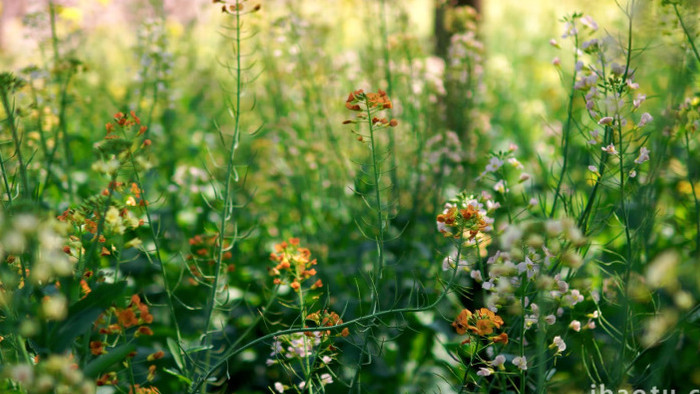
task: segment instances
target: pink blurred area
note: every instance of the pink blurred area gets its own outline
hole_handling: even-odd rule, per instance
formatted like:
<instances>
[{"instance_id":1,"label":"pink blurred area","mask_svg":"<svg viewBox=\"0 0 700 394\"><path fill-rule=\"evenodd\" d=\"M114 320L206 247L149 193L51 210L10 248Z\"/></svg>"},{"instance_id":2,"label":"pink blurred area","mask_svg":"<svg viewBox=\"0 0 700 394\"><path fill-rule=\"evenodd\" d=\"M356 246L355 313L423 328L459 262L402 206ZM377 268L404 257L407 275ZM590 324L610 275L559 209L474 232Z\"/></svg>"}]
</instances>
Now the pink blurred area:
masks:
<instances>
[{"instance_id":1,"label":"pink blurred area","mask_svg":"<svg viewBox=\"0 0 700 394\"><path fill-rule=\"evenodd\" d=\"M184 24L197 20L200 24L204 18L211 14L212 0L53 0L54 5L61 7L73 7L79 10L82 15L79 24L81 29L88 32L97 27L121 26L125 28L145 19L158 16L160 14ZM26 46L32 39L21 22L26 15L38 12L46 12L49 7L49 0L0 0L1 7L0 22L0 50L7 50Z\"/></svg>"}]
</instances>

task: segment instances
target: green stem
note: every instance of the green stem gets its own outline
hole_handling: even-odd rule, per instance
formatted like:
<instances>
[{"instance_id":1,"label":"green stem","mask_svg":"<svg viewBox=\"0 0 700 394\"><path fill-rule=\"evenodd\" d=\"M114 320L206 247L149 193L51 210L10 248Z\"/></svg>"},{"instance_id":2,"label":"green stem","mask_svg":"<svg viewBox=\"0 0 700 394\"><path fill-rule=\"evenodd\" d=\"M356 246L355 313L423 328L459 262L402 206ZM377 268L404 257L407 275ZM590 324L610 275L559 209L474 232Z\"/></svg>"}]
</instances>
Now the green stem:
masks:
<instances>
[{"instance_id":1,"label":"green stem","mask_svg":"<svg viewBox=\"0 0 700 394\"><path fill-rule=\"evenodd\" d=\"M673 4L674 10L684 32L690 45L693 52L698 62L700 62L700 54L697 49L691 35L684 22L679 12L677 4Z\"/></svg>"},{"instance_id":2,"label":"green stem","mask_svg":"<svg viewBox=\"0 0 700 394\"><path fill-rule=\"evenodd\" d=\"M229 211L233 212L233 208L231 186L234 169L235 152L238 146L239 136L240 107L241 91L242 84L241 79L241 56L240 52L241 30L240 12L235 12L235 30L236 34L235 43L236 69L236 90L235 107L233 112L234 118L234 131L233 140L230 145L223 199L224 204L221 214L221 219L219 224L218 245L217 258L216 256L214 279L212 284L207 306L205 312L206 319L204 336L203 341L205 346L209 345L211 341L211 337L210 333L212 322L213 313L216 305L216 296L219 284L222 263L224 251L226 225L228 221ZM211 350L206 350L206 365L209 365L211 354Z\"/></svg>"},{"instance_id":3,"label":"green stem","mask_svg":"<svg viewBox=\"0 0 700 394\"><path fill-rule=\"evenodd\" d=\"M690 167L690 163L693 157L690 150L690 140L689 133L686 129L685 136L685 145L688 163L688 168L687 175L688 181L691 187L691 191L693 196L695 208L696 239L696 247L695 254L700 258L700 204L693 179L691 174Z\"/></svg>"},{"instance_id":4,"label":"green stem","mask_svg":"<svg viewBox=\"0 0 700 394\"><path fill-rule=\"evenodd\" d=\"M367 107L366 112L367 112L370 135L370 146L372 161L374 180L378 230L379 232L377 240L376 238L378 253L377 260L374 269L374 280L379 280L381 279L384 262L384 214L381 201L380 184L380 171L379 164L376 153L376 148L374 128L373 126L371 109L369 101L365 101ZM373 304L373 313L376 309L378 300L375 297L375 301Z\"/></svg>"},{"instance_id":5,"label":"green stem","mask_svg":"<svg viewBox=\"0 0 700 394\"><path fill-rule=\"evenodd\" d=\"M554 196L554 199L549 217L552 218L556 212L557 202L560 195L561 187L566 173L568 161L569 140L573 115L573 107L575 92L576 76L577 76L575 68L574 69L571 84L567 112L567 119L564 127L562 136L563 154L563 162L560 174ZM574 41L575 47L574 56L574 64L578 64L578 34L574 34Z\"/></svg>"},{"instance_id":6,"label":"green stem","mask_svg":"<svg viewBox=\"0 0 700 394\"><path fill-rule=\"evenodd\" d=\"M15 147L15 153L17 156L19 167L22 195L25 199L30 197L28 179L26 169L21 150L21 141L14 114L14 108L10 103L9 96L11 92L7 86L1 86L2 103L7 117L7 122L10 128ZM5 174L4 169L3 170L3 174Z\"/></svg>"}]
</instances>

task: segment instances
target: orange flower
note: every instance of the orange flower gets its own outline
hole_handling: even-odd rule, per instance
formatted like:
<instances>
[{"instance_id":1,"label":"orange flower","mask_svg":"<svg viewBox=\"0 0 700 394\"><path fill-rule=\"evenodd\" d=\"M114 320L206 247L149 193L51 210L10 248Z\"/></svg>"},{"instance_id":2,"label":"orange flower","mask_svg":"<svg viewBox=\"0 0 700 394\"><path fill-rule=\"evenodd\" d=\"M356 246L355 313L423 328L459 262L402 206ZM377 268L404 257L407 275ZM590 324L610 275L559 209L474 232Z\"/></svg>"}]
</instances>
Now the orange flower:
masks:
<instances>
[{"instance_id":1,"label":"orange flower","mask_svg":"<svg viewBox=\"0 0 700 394\"><path fill-rule=\"evenodd\" d=\"M148 371L147 379L149 382L153 380L155 376L156 369L156 365L150 365L148 369L149 373Z\"/></svg>"},{"instance_id":2,"label":"orange flower","mask_svg":"<svg viewBox=\"0 0 700 394\"><path fill-rule=\"evenodd\" d=\"M508 344L508 340L509 341L507 333L504 332L496 336L495 336L489 338L495 343L499 343Z\"/></svg>"},{"instance_id":3,"label":"orange flower","mask_svg":"<svg viewBox=\"0 0 700 394\"><path fill-rule=\"evenodd\" d=\"M153 334L153 332L149 327L145 326L140 326L134 335L135 337L139 337L141 335L147 335L152 336Z\"/></svg>"},{"instance_id":4,"label":"orange flower","mask_svg":"<svg viewBox=\"0 0 700 394\"><path fill-rule=\"evenodd\" d=\"M472 314L468 309L463 309L452 324L458 334L462 335L466 333L467 328L469 328L468 320L471 318Z\"/></svg>"},{"instance_id":5,"label":"orange flower","mask_svg":"<svg viewBox=\"0 0 700 394\"><path fill-rule=\"evenodd\" d=\"M120 311L119 308L116 312L119 324L124 328L128 328L138 324L138 320L134 312L131 308L128 308Z\"/></svg>"},{"instance_id":6,"label":"orange flower","mask_svg":"<svg viewBox=\"0 0 700 394\"><path fill-rule=\"evenodd\" d=\"M165 354L164 353L163 351L158 351L147 356L147 361L152 361L157 360L163 358Z\"/></svg>"},{"instance_id":7,"label":"orange flower","mask_svg":"<svg viewBox=\"0 0 700 394\"><path fill-rule=\"evenodd\" d=\"M106 353L106 352L103 347L103 343L100 341L91 341L89 345L91 353L94 355L100 355Z\"/></svg>"}]
</instances>

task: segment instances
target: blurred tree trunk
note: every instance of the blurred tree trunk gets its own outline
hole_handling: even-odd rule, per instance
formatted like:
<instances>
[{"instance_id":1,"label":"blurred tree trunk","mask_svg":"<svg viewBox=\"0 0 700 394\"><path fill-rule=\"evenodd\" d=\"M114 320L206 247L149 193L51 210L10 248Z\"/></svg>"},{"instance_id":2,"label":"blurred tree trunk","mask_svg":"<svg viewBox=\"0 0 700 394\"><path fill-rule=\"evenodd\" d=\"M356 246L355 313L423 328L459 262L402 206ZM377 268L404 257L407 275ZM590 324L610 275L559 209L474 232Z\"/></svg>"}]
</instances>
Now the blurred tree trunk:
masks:
<instances>
[{"instance_id":1,"label":"blurred tree trunk","mask_svg":"<svg viewBox=\"0 0 700 394\"><path fill-rule=\"evenodd\" d=\"M436 55L444 59L446 58L450 40L450 34L447 30L445 24L445 13L448 8L462 6L469 6L474 8L479 14L481 11L481 4L482 0L435 0L435 22L434 31L436 43L435 50Z\"/></svg>"}]
</instances>

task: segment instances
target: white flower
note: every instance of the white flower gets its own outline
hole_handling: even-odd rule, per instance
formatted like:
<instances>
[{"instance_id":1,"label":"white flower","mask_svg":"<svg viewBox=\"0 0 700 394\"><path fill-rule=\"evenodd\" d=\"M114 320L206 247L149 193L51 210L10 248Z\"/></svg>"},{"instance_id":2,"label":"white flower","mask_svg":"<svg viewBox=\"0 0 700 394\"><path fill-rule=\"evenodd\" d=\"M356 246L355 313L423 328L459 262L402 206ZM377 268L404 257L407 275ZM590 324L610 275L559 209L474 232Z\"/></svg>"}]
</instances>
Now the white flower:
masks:
<instances>
[{"instance_id":1,"label":"white flower","mask_svg":"<svg viewBox=\"0 0 700 394\"><path fill-rule=\"evenodd\" d=\"M491 364L493 365L491 366L498 367L503 366L506 360L504 355L497 355L493 360Z\"/></svg>"},{"instance_id":2,"label":"white flower","mask_svg":"<svg viewBox=\"0 0 700 394\"><path fill-rule=\"evenodd\" d=\"M645 147L641 147L640 150L639 157L633 161L637 164L640 164L649 160L650 159L649 155L650 151Z\"/></svg>"},{"instance_id":3,"label":"white flower","mask_svg":"<svg viewBox=\"0 0 700 394\"><path fill-rule=\"evenodd\" d=\"M275 382L274 385L275 390L279 393L284 393L285 390L283 384L280 382Z\"/></svg>"},{"instance_id":4,"label":"white flower","mask_svg":"<svg viewBox=\"0 0 700 394\"><path fill-rule=\"evenodd\" d=\"M587 323L586 328L591 330L595 328L596 326L595 322L593 320L589 320Z\"/></svg>"},{"instance_id":5,"label":"white flower","mask_svg":"<svg viewBox=\"0 0 700 394\"><path fill-rule=\"evenodd\" d=\"M598 24L594 21L592 17L588 15L585 16L581 18L581 22L584 26L588 27L594 31L598 30Z\"/></svg>"},{"instance_id":6,"label":"white flower","mask_svg":"<svg viewBox=\"0 0 700 394\"><path fill-rule=\"evenodd\" d=\"M489 290L493 288L494 288L493 278L482 284L482 288L485 290Z\"/></svg>"},{"instance_id":7,"label":"white flower","mask_svg":"<svg viewBox=\"0 0 700 394\"><path fill-rule=\"evenodd\" d=\"M516 158L509 158L508 161L509 164L514 167L521 170L525 168L524 167Z\"/></svg>"},{"instance_id":8,"label":"white flower","mask_svg":"<svg viewBox=\"0 0 700 394\"><path fill-rule=\"evenodd\" d=\"M601 150L609 154L613 155L617 155L618 153L618 152L615 147L612 143L607 146L600 149L603 149Z\"/></svg>"},{"instance_id":9,"label":"white flower","mask_svg":"<svg viewBox=\"0 0 700 394\"><path fill-rule=\"evenodd\" d=\"M505 186L505 185L503 180L499 180L494 186L493 188L496 192L503 193L507 192L508 190Z\"/></svg>"},{"instance_id":10,"label":"white flower","mask_svg":"<svg viewBox=\"0 0 700 394\"><path fill-rule=\"evenodd\" d=\"M602 118L598 121L599 126L600 125L608 125L612 124L613 120L613 118L609 116L607 116Z\"/></svg>"},{"instance_id":11,"label":"white flower","mask_svg":"<svg viewBox=\"0 0 700 394\"><path fill-rule=\"evenodd\" d=\"M551 325L555 324L556 320L556 316L552 314L548 315L547 315L544 319L547 324Z\"/></svg>"},{"instance_id":12,"label":"white flower","mask_svg":"<svg viewBox=\"0 0 700 394\"><path fill-rule=\"evenodd\" d=\"M329 356L323 356L322 358L322 362L327 365L331 363L332 362L332 358Z\"/></svg>"},{"instance_id":13,"label":"white flower","mask_svg":"<svg viewBox=\"0 0 700 394\"><path fill-rule=\"evenodd\" d=\"M519 183L525 182L526 181L530 179L530 175L526 173L522 173L519 178Z\"/></svg>"},{"instance_id":14,"label":"white flower","mask_svg":"<svg viewBox=\"0 0 700 394\"><path fill-rule=\"evenodd\" d=\"M559 57L555 57L553 58L551 63L555 66L559 66L561 63L561 61Z\"/></svg>"},{"instance_id":15,"label":"white flower","mask_svg":"<svg viewBox=\"0 0 700 394\"><path fill-rule=\"evenodd\" d=\"M470 274L470 275L474 280L478 282L482 282L483 280L482 276L481 271L477 270L473 270Z\"/></svg>"},{"instance_id":16,"label":"white flower","mask_svg":"<svg viewBox=\"0 0 700 394\"><path fill-rule=\"evenodd\" d=\"M550 45L557 48L560 48L560 46L556 40L555 39L551 39L549 42Z\"/></svg>"},{"instance_id":17,"label":"white flower","mask_svg":"<svg viewBox=\"0 0 700 394\"><path fill-rule=\"evenodd\" d=\"M555 336L552 345L549 347L555 347L559 350L557 350L557 354L559 354L566 350L567 346L566 344L560 336Z\"/></svg>"},{"instance_id":18,"label":"white flower","mask_svg":"<svg viewBox=\"0 0 700 394\"><path fill-rule=\"evenodd\" d=\"M646 98L646 95L642 94L638 94L636 98L633 100L633 104L636 110L639 107L643 101L644 102Z\"/></svg>"},{"instance_id":19,"label":"white flower","mask_svg":"<svg viewBox=\"0 0 700 394\"><path fill-rule=\"evenodd\" d=\"M635 169L632 170L628 173L630 174L628 174L630 178L635 178L637 174Z\"/></svg>"},{"instance_id":20,"label":"white flower","mask_svg":"<svg viewBox=\"0 0 700 394\"><path fill-rule=\"evenodd\" d=\"M520 356L516 357L512 360L513 365L517 366L520 369L524 371L525 370L527 370L527 360L525 356L520 357Z\"/></svg>"},{"instance_id":21,"label":"white flower","mask_svg":"<svg viewBox=\"0 0 700 394\"><path fill-rule=\"evenodd\" d=\"M638 83L634 83L630 80L632 79L627 79L627 81L626 82L628 87L632 90L638 89L639 88L639 84Z\"/></svg>"},{"instance_id":22,"label":"white flower","mask_svg":"<svg viewBox=\"0 0 700 394\"><path fill-rule=\"evenodd\" d=\"M538 202L536 198L531 198L528 203L528 206L532 207L537 206Z\"/></svg>"},{"instance_id":23,"label":"white flower","mask_svg":"<svg viewBox=\"0 0 700 394\"><path fill-rule=\"evenodd\" d=\"M653 118L649 113L645 112L646 113L643 113L639 122L637 126L640 127L642 127L653 120Z\"/></svg>"},{"instance_id":24,"label":"white flower","mask_svg":"<svg viewBox=\"0 0 700 394\"><path fill-rule=\"evenodd\" d=\"M573 320L569 325L569 328L573 329L574 331L579 332L581 329L581 322L577 320Z\"/></svg>"},{"instance_id":25,"label":"white flower","mask_svg":"<svg viewBox=\"0 0 700 394\"><path fill-rule=\"evenodd\" d=\"M327 373L320 375L320 377L321 383L324 385L333 383L333 379L331 375Z\"/></svg>"},{"instance_id":26,"label":"white flower","mask_svg":"<svg viewBox=\"0 0 700 394\"><path fill-rule=\"evenodd\" d=\"M481 367L477 373L477 375L482 376L489 376L493 374L495 370L488 368Z\"/></svg>"},{"instance_id":27,"label":"white flower","mask_svg":"<svg viewBox=\"0 0 700 394\"><path fill-rule=\"evenodd\" d=\"M527 278L530 279L537 273L539 269L537 264L533 262L530 258L526 256L525 261L522 262L517 265L519 275L520 274L524 273L522 272L527 272Z\"/></svg>"},{"instance_id":28,"label":"white flower","mask_svg":"<svg viewBox=\"0 0 700 394\"><path fill-rule=\"evenodd\" d=\"M498 170L504 163L503 161L496 157L492 157L489 163L486 167L485 171L488 172L494 172Z\"/></svg>"}]
</instances>

